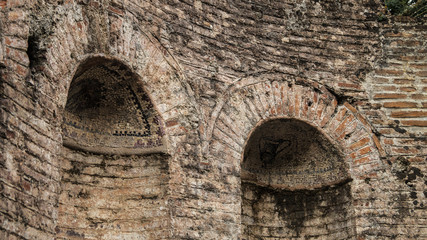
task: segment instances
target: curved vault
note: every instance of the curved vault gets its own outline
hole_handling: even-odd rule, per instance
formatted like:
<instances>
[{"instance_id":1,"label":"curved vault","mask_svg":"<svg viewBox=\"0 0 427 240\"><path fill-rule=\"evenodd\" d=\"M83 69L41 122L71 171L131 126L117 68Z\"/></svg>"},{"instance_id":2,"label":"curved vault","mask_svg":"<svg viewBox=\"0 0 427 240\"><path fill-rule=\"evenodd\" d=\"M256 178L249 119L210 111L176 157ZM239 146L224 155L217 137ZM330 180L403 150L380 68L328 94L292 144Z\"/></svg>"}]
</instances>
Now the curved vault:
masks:
<instances>
[{"instance_id":1,"label":"curved vault","mask_svg":"<svg viewBox=\"0 0 427 240\"><path fill-rule=\"evenodd\" d=\"M321 133L315 128L305 122L293 119L274 119L266 122L255 129L251 135L246 145L242 165L242 181L251 182L259 185L291 190L298 189L312 189L339 183L344 181L350 178L347 169L342 153Z\"/></svg>"},{"instance_id":2,"label":"curved vault","mask_svg":"<svg viewBox=\"0 0 427 240\"><path fill-rule=\"evenodd\" d=\"M141 154L159 152L166 152L165 136L161 118L155 109L148 95L135 74L132 73L128 67L118 61L97 57L88 60L79 67L71 83L65 108L63 130L63 138L65 146L91 152L105 154Z\"/></svg>"}]
</instances>

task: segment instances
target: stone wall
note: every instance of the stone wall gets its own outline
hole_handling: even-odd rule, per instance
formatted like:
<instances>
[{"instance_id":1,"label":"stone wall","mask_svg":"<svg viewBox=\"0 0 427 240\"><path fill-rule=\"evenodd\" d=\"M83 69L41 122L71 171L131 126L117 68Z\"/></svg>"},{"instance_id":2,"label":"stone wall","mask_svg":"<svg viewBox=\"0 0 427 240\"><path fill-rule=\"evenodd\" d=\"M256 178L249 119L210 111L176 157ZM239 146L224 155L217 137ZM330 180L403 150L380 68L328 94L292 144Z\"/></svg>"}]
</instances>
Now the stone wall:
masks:
<instances>
[{"instance_id":1,"label":"stone wall","mask_svg":"<svg viewBox=\"0 0 427 240\"><path fill-rule=\"evenodd\" d=\"M165 1L68 0L64 1L44 0L33 1L13 0L0 0L0 126L1 155L0 168L0 239L41 239L94 237L108 239L123 234L125 230L112 230L112 225L95 225L82 221L81 226L76 226L64 216L77 216L67 203L88 209L78 213L82 219L103 208L101 195L95 193L107 182L106 176L118 176L110 182L116 187L109 196L113 205L121 201L115 191L127 190L121 178L133 175L139 181L148 181L159 197L157 202L146 199L130 204L145 209L138 203L158 206L159 221L150 221L143 230L130 222L145 219L146 215L129 215L128 233L152 239L237 239L247 232L241 224L247 220L242 204L241 163L250 133L264 122L273 119L297 119L313 126L336 148L342 151L351 185L325 191L290 195L289 190L276 188L254 198L243 195L243 202L270 207L273 199L268 196L273 191L290 199L313 195L312 203L337 191L341 210L346 211L352 206L349 220L342 226L348 234L342 238L375 239L422 239L427 237L426 190L426 51L426 21L390 17L384 21L377 17L382 5L379 0L345 1L328 0L244 1L175 0ZM95 57L119 61L136 77L150 99L164 126L165 155L109 155L114 153L87 153L64 149L63 119L70 87L79 66L86 61ZM99 205L94 201L91 211L78 196L87 183L70 164L82 161L83 171L94 171L99 182L92 186ZM114 214L99 216L103 222L114 223L130 210L125 203ZM314 218L319 227L311 236L333 233L322 222L326 219ZM292 204L276 210L278 214L288 209L306 212L313 209ZM269 216L276 227L284 223L282 218ZM262 233L264 238L282 235L268 231ZM328 220L341 217L326 213ZM303 224L299 228L303 233L307 227ZM138 194L146 190L136 187ZM330 206L332 198L324 203Z\"/></svg>"}]
</instances>

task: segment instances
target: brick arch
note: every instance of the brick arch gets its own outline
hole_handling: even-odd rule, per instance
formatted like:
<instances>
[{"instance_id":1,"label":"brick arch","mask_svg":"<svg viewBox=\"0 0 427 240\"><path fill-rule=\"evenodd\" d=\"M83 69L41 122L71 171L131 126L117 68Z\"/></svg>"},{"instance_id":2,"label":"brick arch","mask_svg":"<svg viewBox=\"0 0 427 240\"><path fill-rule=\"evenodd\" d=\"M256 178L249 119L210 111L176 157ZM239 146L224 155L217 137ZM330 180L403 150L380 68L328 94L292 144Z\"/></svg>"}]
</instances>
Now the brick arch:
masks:
<instances>
[{"instance_id":1,"label":"brick arch","mask_svg":"<svg viewBox=\"0 0 427 240\"><path fill-rule=\"evenodd\" d=\"M373 133L365 119L347 102L339 105L337 99L325 87L315 84L287 81L268 76L245 78L235 83L214 111L209 126L210 131L206 136L209 142L209 154L235 159L232 164L239 169L245 145L250 134L260 123L269 119L282 118L290 118L303 121L316 128L342 150L349 168L349 173L352 178L364 178L370 175L375 175L375 171L381 167L380 155L383 151L376 137Z\"/></svg>"},{"instance_id":2,"label":"brick arch","mask_svg":"<svg viewBox=\"0 0 427 240\"><path fill-rule=\"evenodd\" d=\"M90 211L81 211L82 207L87 209L88 204L95 202L96 207L105 208L107 203L128 216L129 223L120 230L109 228L113 238L134 237L149 239L167 238L171 233L169 227L171 223L168 186L170 181L178 182L179 176L168 174L179 168L182 160L181 152L185 142L198 141L195 127L197 123L190 114L197 112L194 96L181 71L179 66L173 58L151 34L135 25L132 17L112 18L109 23L111 34L107 34L108 48L97 50L91 47L90 40L99 37L92 35L81 11L81 6L64 5L65 10L58 21L56 27L52 29L53 33L43 40L48 46L41 62L36 66L34 78L43 94L52 98L42 103L45 111L50 111L55 118L52 122L52 135L58 138L51 157L61 163L56 172L61 192L55 196L57 204L55 220L57 227L57 236L61 237L66 235L81 236L85 234L99 238L105 233L97 223L93 224L87 221ZM115 60L126 65L139 79L164 123L165 141L168 146L166 154L134 155L94 155L76 151L63 146L61 128L63 113L67 100L68 91L78 67L87 60L96 57ZM104 188L105 178L113 181L114 188L109 187L110 191L98 189ZM131 224L138 218L147 220L143 226ZM105 161L123 166L113 169L105 166ZM85 174L92 169L97 173L81 177L80 172ZM96 179L90 189L85 182L91 179ZM120 214L110 215L109 221L114 222ZM77 206L80 210L69 208L65 206ZM134 214L129 213L129 207L133 207ZM124 204L120 204L123 199L130 199ZM151 213L151 208L156 210L155 214ZM122 177L130 180L122 182ZM141 198L133 200L138 194ZM86 201L80 201L82 195Z\"/></svg>"},{"instance_id":3,"label":"brick arch","mask_svg":"<svg viewBox=\"0 0 427 240\"><path fill-rule=\"evenodd\" d=\"M108 49L95 52L90 48L89 41L88 24L82 20L81 11L70 10L49 38L49 47L45 55L45 60L39 67L41 71L36 76L39 82L44 82L41 91L52 97L52 110L58 113L62 112L66 103L68 90L75 72L80 64L90 58L97 57L118 60L127 66L139 77L157 110L165 123L165 131L169 139L168 144L172 146L168 149L174 149L184 134L194 128L188 123L195 122L187 119L189 112L197 111L194 95L177 63L174 59L151 34L132 24L132 19L122 18L110 23L115 28L109 30L114 32L114 37L110 37L110 44Z\"/></svg>"}]
</instances>

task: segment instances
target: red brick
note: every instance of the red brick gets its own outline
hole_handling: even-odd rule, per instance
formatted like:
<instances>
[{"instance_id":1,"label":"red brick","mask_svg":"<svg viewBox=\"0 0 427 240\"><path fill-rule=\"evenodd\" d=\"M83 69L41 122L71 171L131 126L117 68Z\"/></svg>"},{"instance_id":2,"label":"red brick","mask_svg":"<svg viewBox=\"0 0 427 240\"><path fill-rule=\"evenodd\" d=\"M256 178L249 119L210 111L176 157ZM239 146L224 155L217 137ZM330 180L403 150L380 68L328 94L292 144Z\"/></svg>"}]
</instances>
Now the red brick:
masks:
<instances>
[{"instance_id":1,"label":"red brick","mask_svg":"<svg viewBox=\"0 0 427 240\"><path fill-rule=\"evenodd\" d=\"M354 114L358 113L357 112L357 109L352 106L352 105L347 102L345 102L344 105L345 106Z\"/></svg>"},{"instance_id":2,"label":"red brick","mask_svg":"<svg viewBox=\"0 0 427 240\"><path fill-rule=\"evenodd\" d=\"M407 160L410 162L417 162L421 163L425 161L425 158L421 157L411 157Z\"/></svg>"},{"instance_id":3,"label":"red brick","mask_svg":"<svg viewBox=\"0 0 427 240\"><path fill-rule=\"evenodd\" d=\"M389 128L381 128L383 129L379 129L378 132L383 135L388 135L392 133L392 130Z\"/></svg>"},{"instance_id":4,"label":"red brick","mask_svg":"<svg viewBox=\"0 0 427 240\"><path fill-rule=\"evenodd\" d=\"M415 75L421 77L427 77L427 71L419 71L415 72Z\"/></svg>"},{"instance_id":5,"label":"red brick","mask_svg":"<svg viewBox=\"0 0 427 240\"><path fill-rule=\"evenodd\" d=\"M423 42L425 27L424 25L416 22L412 23L405 22L404 24L398 22L378 24L354 13L360 12L357 5L357 1L352 1L351 8L348 8L350 3L343 4L344 11L338 10L341 18L345 20L344 26L330 27L337 22L333 19L334 13L331 13L322 19L321 14L315 14L308 1L306 1L308 12L303 14L301 21L307 23L309 31L299 31L294 33L299 36L288 36L302 44L276 43L274 38L264 38L257 32L259 27L264 28L265 32L275 32L280 29L270 29L270 28L277 28L277 19L265 14L264 19L253 21L252 16L238 14L239 16L233 16L233 11L228 11L227 6L214 6L203 1L203 12L192 12L191 8L185 5L184 11L181 11L182 4L168 6L168 1L157 3L143 4L140 6L142 8L134 11L134 16L127 11L132 8L127 1L112 0L117 3L104 6L107 7L107 11L122 14L121 10L126 15L132 16L132 19L125 19L130 25L134 17L137 20L137 25L141 25L143 29L148 17L140 17L139 12L146 12L150 15L155 15L151 24L154 26L146 26L148 31L161 36L165 42L170 43L171 46L165 46L173 52L179 62L182 62L189 79L193 79L191 86L194 87L196 102L199 101L199 97L207 92L213 93L209 95L209 99L205 101L212 103L212 106L203 105L205 102L200 101L200 116L197 109L186 110L188 102L183 99L182 102L175 103L182 107L183 115L178 113L164 113L170 117L166 118L167 133L169 135L174 146L178 143L177 152L181 153L175 156L171 156L171 171L173 174L170 177L165 177L165 181L173 184L168 185L171 193L191 195L189 199L183 198L178 200L176 205L179 207L176 210L183 218L188 218L190 222L185 227L177 226L176 238L184 237L180 233L197 238L197 234L206 233L204 228L196 229L197 226L205 226L208 219L219 219L218 222L222 219L215 216L222 216L225 211L228 220L228 216L236 221L231 221L232 228L223 228L222 225L215 227L218 229L226 229L226 231L234 231L236 233L234 238L238 238L234 226L240 227L240 199L238 191L236 196L236 188L239 191L241 182L239 181L239 175L229 174L225 177L215 175L219 173L223 174L224 168L230 166L236 167L234 169L240 170L240 154L243 153L230 148L230 146L225 146L228 141L226 137L221 138L221 133L223 133L235 140L241 140L234 136L235 135L242 137L240 134L243 134L239 124L247 124L243 121L253 117L253 124L258 120L257 107L262 116L265 114L264 108L273 109L271 115L280 114L281 107L292 108L296 102L303 100L297 108L303 106L300 108L301 115L305 116L308 111L319 113L320 120L323 116L325 121L331 121L331 114L336 110L336 107L330 107L332 97L328 95L322 103L313 103L312 110L308 108L307 101L313 92L309 90L311 87L303 87L304 90L299 96L292 95L292 89L289 91L290 96L287 96L288 92L283 90L279 98L269 98L272 96L277 97L275 94L267 96L267 101L263 101L264 91L255 91L253 100L249 95L241 94L238 97L240 102L247 101L247 108L245 113L246 106L237 109L232 108L229 112L225 108L223 113L233 114L230 116L230 122L228 118L224 118L223 122L219 121L216 123L212 119L217 119L209 116L219 116L214 111L215 95L221 98L222 94L234 93L227 87L232 81L246 74L253 75L258 80L253 80L252 85L257 85L257 81L265 81L267 78L261 75L265 69L262 69L264 66L270 66L275 68L272 69L272 75L275 75L280 83L286 82L282 88L288 88L287 81L294 78L288 74L280 74L280 72L291 71L286 69L297 69L304 72L299 74L310 81L316 82L315 85L320 83L333 87L334 83L342 89L359 90L363 85L358 85L356 82L352 82L353 79L356 81L358 77L354 73L358 69L372 66L374 69L382 68L380 65L384 62L387 66L385 71L379 70L379 73L385 73L387 75L383 77L370 76L366 80L366 86L374 85L375 89L367 89L367 91L342 91L346 97L354 97L363 103L350 105L348 103L344 103L349 113L343 121L334 121L334 127L330 130L337 132L343 131L349 134L341 133L338 140L345 138L342 142L346 152L349 152L349 159L355 159L357 163L369 163L362 166L352 166L350 161L350 173L352 178L356 180L352 182L352 197L356 199L349 199L357 203L364 208L355 209L362 221L365 215L368 217L380 215L384 227L380 229L375 226L361 239L382 235L381 229L391 230L402 238L410 238L415 236L407 236L407 233L414 233L417 226L413 227L413 224L406 224L413 220L416 221L416 218L412 219L411 216L403 219L403 223L394 221L390 224L389 217L391 220L399 209L391 208L391 211L387 211L387 206L393 204L393 206L401 205L411 210L415 209L415 213L419 207L412 204L412 199L392 199L395 192L406 196L411 189L404 189L400 187L405 186L403 182L389 176L387 174L393 175L392 173L378 171L379 181L373 181L370 184L366 176L374 176L376 169L374 164L382 162L377 161L377 148L381 148L375 135L370 130L372 127L371 124L377 123L376 129L384 133L387 131L397 138L388 138L390 145L387 150L401 146L397 139L402 139L401 137L408 137L414 131L414 136L422 136L423 129L406 128L409 132L404 135L396 134L389 124L394 124L393 119L388 116L392 111L410 110L409 107L426 106L421 102L427 102L427 100L411 99L411 95L416 93L423 96L422 92L411 92L414 91L413 85L417 91L424 90L422 87L423 81L427 84L427 80L414 76L416 71L423 71L421 66L410 66L406 73L404 69L408 64L414 64L414 62L398 61L398 59L406 59L411 61L420 61L420 64L422 65L426 59L425 54L421 56L401 56L401 55L413 55L413 53L421 55L420 53L417 53L418 49L393 48L388 45L391 41L395 41L389 45L401 45L410 40L409 44ZM61 28L45 29L57 31L52 34L59 37L41 39L42 42L48 44L52 51L49 51L45 67L48 68L46 71L49 71L47 74L40 71L45 78L41 80L37 78L37 86L41 85L39 90L47 88L42 86L49 82L52 86L50 91L41 91L42 93L51 92L52 102L62 101L58 100L66 94L67 82L73 78L67 72L64 77L58 78L57 72L65 72L62 67L50 67L50 64L59 64L59 66L69 66L70 70L81 54L88 52L86 47L88 34L90 35L94 32L82 31L87 28L85 21L75 22L79 16L72 11L66 14L67 18L60 18L53 13L51 14L54 22L59 21L58 24L65 27L61 32ZM179 129L180 123L185 123L194 113L196 118L200 118L201 131L203 133L203 127L208 127L211 129L215 126L222 127L221 132L216 136L222 139L214 139L209 146L211 153L206 150L206 158L198 167L204 163L210 165L212 171L201 172L189 164L190 168L185 167L181 173L182 166L193 162L197 166L197 156L187 154L189 149L190 153L198 149L200 146L194 145L194 139L200 136L196 135L194 138L189 134L187 135L181 131L172 132ZM129 64L133 66L141 61L134 61L135 60L148 60L148 62L154 62L159 60L151 61L150 54L157 56L168 54L166 50L162 50L154 54L147 50L147 58L137 52L139 48L136 47L140 40L139 34L142 34L139 29L134 29L131 26L125 34L121 31L117 31L111 44L111 50L118 58L129 60ZM39 95L33 97L31 89L25 90L25 94L30 100L34 100L37 106L28 108L29 113L22 117L22 111L7 111L20 117L18 125L25 121L33 122L38 125L37 121L34 121L32 114L38 116L47 109L49 108L45 102L47 98L42 98ZM156 84L161 81L158 80L166 71L156 70L156 81L149 81L147 87L153 90L152 95L159 101L156 103L169 105L174 103L164 102L165 101L171 101L175 95L171 93L166 95L164 92L168 92L172 90L158 88ZM203 26L204 22L213 21L220 28L214 31L220 30L217 38L211 38L199 34L203 33L198 28L197 23ZM13 78L13 80L8 80L7 84L15 86L14 84L27 85L24 79L18 79L14 70L19 68L13 65L6 65L8 72L12 72L8 78ZM377 94L396 93L397 94L411 93L404 95L404 99L391 98L388 100L383 100L388 98L377 98L378 101L369 101L368 96L372 97ZM161 28L168 24L162 21L165 19L174 21L171 24L178 41L169 41L169 37L175 37L175 35L162 34ZM68 50L65 44L64 51L58 50L58 46L67 42L67 39L59 36L65 34L76 40L75 47L70 47L72 49L76 48L77 50ZM206 191L202 181L212 181L215 186L221 186L218 192L220 195ZM197 217L207 211L204 211L209 204L215 203L213 215L201 218ZM232 18L231 27L222 27L220 25L227 22L221 18L224 10ZM25 132L27 135L32 135L30 131L22 131L22 133L17 133L14 138L16 140L12 144L19 145L21 140L24 147L26 139L20 139L23 132ZM403 85L398 85L397 83L393 83L394 77L390 77L390 74L404 74L402 77L395 78L414 77L414 80L395 80ZM32 162L33 160L25 156L29 154L26 149L23 149L18 163ZM363 23L367 21L367 24L374 24L376 26L382 28L375 32L369 31ZM35 239L30 233L16 230L18 237L21 236L31 239ZM60 124L50 121L48 123L56 124L57 129L52 129L53 134L61 136ZM233 238L230 236L215 235L218 231L211 231L212 238L221 239ZM8 206L10 209L22 208L25 204L15 206L13 204L9 206L2 205L0 208L5 209L8 214ZM95 5L79 5L78 1L70 3L71 0L65 1L68 4L77 4L79 8L93 8ZM38 8L27 8L32 16L38 16ZM209 69L218 67L218 79L213 79L211 73L216 72ZM62 159L56 154L60 149L52 148L52 158ZM50 235L54 235L55 225L51 224L48 227L42 227L42 230L49 227ZM143 41L141 49L146 49L148 42L157 42L154 36L151 41ZM33 203L44 202L35 196L28 195ZM383 38L378 37L378 31L380 35L387 31L390 36L380 42ZM180 39L187 39L187 36L196 41L190 41L189 44L183 44ZM241 59L241 69L237 69L234 58ZM249 32L239 32L242 28L238 24L245 20L244 29ZM280 31L286 36L293 34L285 28ZM188 127L191 134L195 132L190 122L189 124L183 124ZM350 145L357 148L352 152L345 147ZM249 41L241 41L241 37L247 37L247 34L251 39ZM406 120L413 121L410 117L401 121L402 126L405 126ZM174 26L193 26L194 28L174 28ZM93 198L91 200L78 199L75 200L84 203L92 201ZM211 8L222 7L221 12L217 15L216 10ZM72 194L72 192L67 192L67 189L58 189L66 195L68 193ZM44 186L37 186L37 190L43 193ZM358 153L365 154L364 157L367 157L368 154L370 158L359 158ZM96 35L90 45L97 45ZM289 4L290 1L284 4L286 7L293 7L295 4ZM245 1L244 7L250 7L251 3ZM351 116L356 117L360 120L350 121ZM15 158L19 153L8 152ZM366 187L371 184L371 187L368 188L376 191L366 191ZM59 120L62 116L62 111L57 112ZM340 60L334 62L330 56L333 56ZM107 162L118 162L108 157ZM263 21L268 19L275 19L264 24ZM363 138L367 139L367 142L358 143ZM72 204L68 205L70 209L76 211ZM76 29L79 27L84 28L80 33ZM26 20L22 24L33 25ZM27 48L13 47L15 49L25 50ZM270 54L274 52L269 50L270 48L278 52L276 54ZM79 222L74 220L73 226L77 226ZM32 141L37 143L38 146L44 141ZM384 201L375 201L371 199L385 199ZM239 127L235 129L229 126L239 125ZM39 237L40 239L50 238L50 236ZM27 38L23 35L22 41L27 41ZM407 145L415 146L416 143L408 143ZM158 31L150 31L158 26ZM418 182L413 182L419 190ZM142 186L150 191L150 186ZM64 207L64 203L60 202L60 208ZM10 3L24 0L11 0ZM7 30L3 32L6 34L12 34ZM25 75L23 70L19 71L21 75ZM388 141L380 142L386 146ZM10 56L17 56L9 51ZM213 48L209 47L211 43L215 45ZM262 59L256 57L261 53ZM96 158L96 156L90 155L89 158ZM73 59L74 63L70 64L70 59ZM369 46L369 49L364 49L364 46ZM61 82L56 82L56 79L61 79ZM121 199L127 199L124 194ZM49 217L57 215L46 214ZM75 216L70 214L70 220ZM170 232L165 225L165 231ZM390 157L382 158L387 161ZM357 181L358 178L367 180ZM122 19L114 15L113 18ZM6 136L13 136L6 132ZM51 151L45 147L44 151ZM63 235L66 230L61 229ZM335 48L341 45L342 49ZM184 116L182 119L175 116ZM398 202L401 200L403 201L403 205ZM113 201L112 204L121 204ZM11 164L13 166L16 163L12 161ZM408 228L406 232L401 229ZM185 37L180 37L181 32ZM73 52L73 57L68 53ZM114 168L107 165L108 169ZM13 58L20 62L19 58ZM150 77L142 72L142 75ZM176 93L183 97L182 93ZM106 189L103 193L109 193ZM327 66L333 66L333 68L328 68ZM32 218L38 220L37 216ZM54 10L49 8L46 11ZM305 60L300 62L297 59ZM204 62L207 58L210 61ZM406 106L408 109L401 109ZM426 118L419 118L420 121ZM245 128L243 131L250 131ZM217 143L217 140L224 143ZM157 181L163 184L164 181ZM65 19L64 24L60 24ZM395 30L397 34L390 30ZM170 66L165 64L165 68ZM252 105L252 100L256 106ZM169 109L166 105L164 109ZM43 116L43 121L47 118ZM93 179L88 179L87 181L92 181ZM376 188L386 188L377 190ZM179 17L174 16L178 13ZM113 8L117 7L119 11ZM18 22L15 25L20 26ZM221 56L216 59L215 56ZM286 104L280 104L281 101ZM384 166L381 166L381 169L384 169ZM113 179L110 184L116 180ZM225 199L226 202L220 202ZM252 112L247 109L251 108ZM99 2L99 1L91 1L91 2ZM90 3L90 4L98 4L98 3ZM313 21L317 23L313 25ZM380 57L381 61L377 61ZM39 6L44 9L44 6ZM294 59L298 64L295 64ZM335 144L337 139L334 139ZM136 204L141 204L137 201ZM366 52L369 50L370 54ZM369 56L368 58L362 56ZM228 61L232 63L229 65ZM259 75L257 72L261 71ZM382 85L380 83L387 83ZM322 90L318 92L321 94ZM22 101L19 99L15 101ZM226 126L220 124L224 123ZM220 181L213 181L220 179ZM231 179L236 181L229 181ZM52 199L59 199L54 197ZM65 236L58 236L60 238ZM315 99L316 93L313 98ZM69 183L65 182L64 185ZM228 201L227 198L232 200Z\"/></svg>"},{"instance_id":6,"label":"red brick","mask_svg":"<svg viewBox=\"0 0 427 240\"><path fill-rule=\"evenodd\" d=\"M413 63L409 65L411 68L422 69L427 69L427 63Z\"/></svg>"},{"instance_id":7,"label":"red brick","mask_svg":"<svg viewBox=\"0 0 427 240\"><path fill-rule=\"evenodd\" d=\"M31 188L31 184L27 181L23 180L21 184L22 188L26 191L29 191Z\"/></svg>"},{"instance_id":8,"label":"red brick","mask_svg":"<svg viewBox=\"0 0 427 240\"><path fill-rule=\"evenodd\" d=\"M309 111L311 110L310 106L308 104L310 100L311 102L313 98L312 95L312 91L305 89L303 92L302 100L303 98L302 106L302 110L301 115L300 113L302 119L306 119L307 120L309 115Z\"/></svg>"},{"instance_id":9,"label":"red brick","mask_svg":"<svg viewBox=\"0 0 427 240\"><path fill-rule=\"evenodd\" d=\"M99 8L100 7L100 3L92 1L91 2L90 0L89 5L95 8Z\"/></svg>"},{"instance_id":10,"label":"red brick","mask_svg":"<svg viewBox=\"0 0 427 240\"><path fill-rule=\"evenodd\" d=\"M327 103L326 107L325 107L323 112L322 115L322 119L318 126L322 127L326 125L324 124L326 124L331 120L331 116L334 112L336 108L338 103L336 99L333 99L331 102Z\"/></svg>"},{"instance_id":11,"label":"red brick","mask_svg":"<svg viewBox=\"0 0 427 240\"><path fill-rule=\"evenodd\" d=\"M310 109L308 115L309 115L309 119L307 119L311 122L315 120L317 116L317 111L319 98L319 94L317 92L313 92L313 101Z\"/></svg>"},{"instance_id":12,"label":"red brick","mask_svg":"<svg viewBox=\"0 0 427 240\"><path fill-rule=\"evenodd\" d=\"M111 12L115 13L121 16L125 15L123 14L125 13L121 10L115 7L109 6L108 10Z\"/></svg>"},{"instance_id":13,"label":"red brick","mask_svg":"<svg viewBox=\"0 0 427 240\"><path fill-rule=\"evenodd\" d=\"M269 116L276 116L277 115L277 111L276 107L278 106L274 106L268 110L269 114Z\"/></svg>"},{"instance_id":14,"label":"red brick","mask_svg":"<svg viewBox=\"0 0 427 240\"><path fill-rule=\"evenodd\" d=\"M407 97L407 95L405 94L389 93L384 93L382 94L378 94L374 95L374 99L402 99Z\"/></svg>"},{"instance_id":15,"label":"red brick","mask_svg":"<svg viewBox=\"0 0 427 240\"><path fill-rule=\"evenodd\" d=\"M381 157L385 157L386 155L386 153L379 140L377 136L373 134L372 133L372 137L373 141L379 152Z\"/></svg>"},{"instance_id":16,"label":"red brick","mask_svg":"<svg viewBox=\"0 0 427 240\"><path fill-rule=\"evenodd\" d=\"M349 115L347 115L347 116L339 125L334 132L335 135L337 135L341 134L346 127L355 119L353 115L351 114Z\"/></svg>"},{"instance_id":17,"label":"red brick","mask_svg":"<svg viewBox=\"0 0 427 240\"><path fill-rule=\"evenodd\" d=\"M398 60L407 61L419 61L424 59L424 57L422 56L401 56L397 57Z\"/></svg>"},{"instance_id":18,"label":"red brick","mask_svg":"<svg viewBox=\"0 0 427 240\"><path fill-rule=\"evenodd\" d=\"M343 141L346 137L347 135L351 135L356 130L358 123L357 121L352 121L351 123L346 125L346 127L339 137L336 139L339 141Z\"/></svg>"},{"instance_id":19,"label":"red brick","mask_svg":"<svg viewBox=\"0 0 427 240\"><path fill-rule=\"evenodd\" d=\"M417 148L407 147L392 147L391 149L392 153L403 154L416 154L421 153L421 150L415 149Z\"/></svg>"},{"instance_id":20,"label":"red brick","mask_svg":"<svg viewBox=\"0 0 427 240\"><path fill-rule=\"evenodd\" d=\"M416 88L412 87L401 87L400 90L406 92L413 92L417 90Z\"/></svg>"},{"instance_id":21,"label":"red brick","mask_svg":"<svg viewBox=\"0 0 427 240\"><path fill-rule=\"evenodd\" d=\"M427 112L423 111L394 111L391 113L391 117L402 118L423 117L427 117Z\"/></svg>"},{"instance_id":22,"label":"red brick","mask_svg":"<svg viewBox=\"0 0 427 240\"><path fill-rule=\"evenodd\" d=\"M364 157L354 160L354 163L357 164L361 164L366 163L372 160L369 158L371 157L367 156L365 157Z\"/></svg>"},{"instance_id":23,"label":"red brick","mask_svg":"<svg viewBox=\"0 0 427 240\"><path fill-rule=\"evenodd\" d=\"M375 72L376 74L388 76L388 75L393 76L399 76L404 74L404 71L403 70L389 69L377 69L379 70L375 70Z\"/></svg>"},{"instance_id":24,"label":"red brick","mask_svg":"<svg viewBox=\"0 0 427 240\"><path fill-rule=\"evenodd\" d=\"M174 119L170 120L166 122L166 127L170 127L174 126L178 124L178 120Z\"/></svg>"},{"instance_id":25,"label":"red brick","mask_svg":"<svg viewBox=\"0 0 427 240\"><path fill-rule=\"evenodd\" d=\"M366 127L367 127L369 130L370 126L368 122L364 116L362 114L358 113L357 116L358 120Z\"/></svg>"},{"instance_id":26,"label":"red brick","mask_svg":"<svg viewBox=\"0 0 427 240\"><path fill-rule=\"evenodd\" d=\"M384 107L389 108L415 108L417 107L417 103L413 102L385 102L383 105Z\"/></svg>"},{"instance_id":27,"label":"red brick","mask_svg":"<svg viewBox=\"0 0 427 240\"><path fill-rule=\"evenodd\" d=\"M371 147L368 146L368 147L363 148L358 151L359 155L362 156L366 154L371 152L372 151Z\"/></svg>"},{"instance_id":28,"label":"red brick","mask_svg":"<svg viewBox=\"0 0 427 240\"><path fill-rule=\"evenodd\" d=\"M427 50L424 48L416 48L418 49L413 52L416 53L421 53L423 54L427 53Z\"/></svg>"},{"instance_id":29,"label":"red brick","mask_svg":"<svg viewBox=\"0 0 427 240\"><path fill-rule=\"evenodd\" d=\"M354 142L351 146L350 144L350 149L353 150L354 150L366 145L366 144L370 142L370 139L367 137L361 139L360 140L355 143Z\"/></svg>"},{"instance_id":30,"label":"red brick","mask_svg":"<svg viewBox=\"0 0 427 240\"><path fill-rule=\"evenodd\" d=\"M402 125L407 126L412 126L427 127L427 120L402 120L401 123Z\"/></svg>"},{"instance_id":31,"label":"red brick","mask_svg":"<svg viewBox=\"0 0 427 240\"><path fill-rule=\"evenodd\" d=\"M373 82L377 84L386 83L390 83L390 79L389 78L379 77L375 77Z\"/></svg>"},{"instance_id":32,"label":"red brick","mask_svg":"<svg viewBox=\"0 0 427 240\"><path fill-rule=\"evenodd\" d=\"M376 86L375 86L374 90L379 91L396 91L397 89L398 88L394 86L378 85Z\"/></svg>"},{"instance_id":33,"label":"red brick","mask_svg":"<svg viewBox=\"0 0 427 240\"><path fill-rule=\"evenodd\" d=\"M426 100L427 98L427 94L412 94L411 97L412 99L421 100Z\"/></svg>"},{"instance_id":34,"label":"red brick","mask_svg":"<svg viewBox=\"0 0 427 240\"><path fill-rule=\"evenodd\" d=\"M352 89L357 89L357 90L361 89L361 85L360 84L348 83L341 82L339 83L338 84L339 88L340 87Z\"/></svg>"},{"instance_id":35,"label":"red brick","mask_svg":"<svg viewBox=\"0 0 427 240\"><path fill-rule=\"evenodd\" d=\"M393 83L398 84L404 85L409 84L413 84L415 80L411 79L395 79L394 78Z\"/></svg>"},{"instance_id":36,"label":"red brick","mask_svg":"<svg viewBox=\"0 0 427 240\"><path fill-rule=\"evenodd\" d=\"M423 145L421 146L427 145L427 138L416 139L410 138L399 138L394 140L395 144L393 145L414 145Z\"/></svg>"}]
</instances>

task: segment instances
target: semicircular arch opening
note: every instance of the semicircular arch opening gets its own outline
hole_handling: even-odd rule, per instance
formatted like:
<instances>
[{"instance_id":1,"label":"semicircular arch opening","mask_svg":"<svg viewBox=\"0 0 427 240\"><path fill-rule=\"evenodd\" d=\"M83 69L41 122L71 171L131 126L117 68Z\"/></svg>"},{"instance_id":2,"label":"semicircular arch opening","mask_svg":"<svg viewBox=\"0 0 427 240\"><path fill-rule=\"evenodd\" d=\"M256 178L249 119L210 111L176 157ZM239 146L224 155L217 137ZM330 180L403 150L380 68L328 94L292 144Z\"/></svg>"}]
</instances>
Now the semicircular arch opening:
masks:
<instances>
[{"instance_id":1,"label":"semicircular arch opening","mask_svg":"<svg viewBox=\"0 0 427 240\"><path fill-rule=\"evenodd\" d=\"M80 64L74 76L69 88L67 101L64 112L63 133L64 146L101 154L142 154L160 152L166 152L166 146L163 122L137 75L132 72L126 65L116 60L107 59L102 57L93 57Z\"/></svg>"},{"instance_id":2,"label":"semicircular arch opening","mask_svg":"<svg viewBox=\"0 0 427 240\"><path fill-rule=\"evenodd\" d=\"M356 235L350 178L344 156L340 149L336 146L318 129L303 121L291 118L268 119L255 127L245 145L243 160L241 164L241 189L242 202L241 209L242 239L353 239Z\"/></svg>"},{"instance_id":3,"label":"semicircular arch opening","mask_svg":"<svg viewBox=\"0 0 427 240\"><path fill-rule=\"evenodd\" d=\"M346 181L350 178L344 156L340 149L333 144L328 138L313 126L300 120L284 118L279 118L266 121L254 129L247 141L244 152L244 156L242 164L242 180L249 181L262 185L277 188L293 190L298 189L313 189Z\"/></svg>"}]
</instances>

